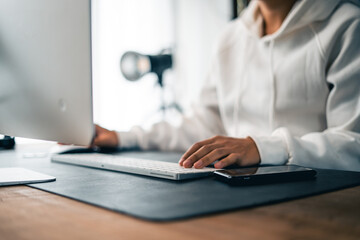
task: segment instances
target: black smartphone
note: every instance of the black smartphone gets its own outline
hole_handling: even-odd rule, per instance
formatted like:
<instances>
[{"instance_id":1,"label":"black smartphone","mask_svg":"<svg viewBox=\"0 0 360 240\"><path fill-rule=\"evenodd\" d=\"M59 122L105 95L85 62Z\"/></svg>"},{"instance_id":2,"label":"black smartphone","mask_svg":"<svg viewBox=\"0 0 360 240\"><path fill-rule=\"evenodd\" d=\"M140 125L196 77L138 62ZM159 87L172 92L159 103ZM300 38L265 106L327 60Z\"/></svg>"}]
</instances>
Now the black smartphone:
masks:
<instances>
[{"instance_id":1,"label":"black smartphone","mask_svg":"<svg viewBox=\"0 0 360 240\"><path fill-rule=\"evenodd\" d=\"M295 165L285 165L283 166L269 166L259 167L241 168L215 171L215 175L216 179L231 185L251 185L266 184L282 182L297 181L308 180L316 178L316 171L313 169L303 167Z\"/></svg>"}]
</instances>

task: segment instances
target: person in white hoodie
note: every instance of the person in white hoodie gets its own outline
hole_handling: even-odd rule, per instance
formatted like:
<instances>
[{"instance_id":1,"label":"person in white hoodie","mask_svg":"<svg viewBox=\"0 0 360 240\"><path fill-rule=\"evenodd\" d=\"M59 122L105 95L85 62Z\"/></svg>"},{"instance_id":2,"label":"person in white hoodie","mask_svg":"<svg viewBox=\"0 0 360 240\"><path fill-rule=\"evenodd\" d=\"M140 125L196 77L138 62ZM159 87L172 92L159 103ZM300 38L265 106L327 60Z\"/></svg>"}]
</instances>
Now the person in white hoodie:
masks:
<instances>
[{"instance_id":1,"label":"person in white hoodie","mask_svg":"<svg viewBox=\"0 0 360 240\"><path fill-rule=\"evenodd\" d=\"M176 127L164 122L156 123L149 131L137 126L126 132L114 132L97 126L97 135L93 144L101 146L139 147L144 150L155 149L166 151L186 151L179 163L185 167L202 168L218 160L214 167L222 168L235 163L241 166L261 164L294 164L311 167L360 171L360 5L358 0L291 0L287 1L275 0L252 0L247 8L237 20L231 22L220 39L212 67L199 100L193 107L193 113L189 116L184 116L181 125Z\"/></svg>"}]
</instances>

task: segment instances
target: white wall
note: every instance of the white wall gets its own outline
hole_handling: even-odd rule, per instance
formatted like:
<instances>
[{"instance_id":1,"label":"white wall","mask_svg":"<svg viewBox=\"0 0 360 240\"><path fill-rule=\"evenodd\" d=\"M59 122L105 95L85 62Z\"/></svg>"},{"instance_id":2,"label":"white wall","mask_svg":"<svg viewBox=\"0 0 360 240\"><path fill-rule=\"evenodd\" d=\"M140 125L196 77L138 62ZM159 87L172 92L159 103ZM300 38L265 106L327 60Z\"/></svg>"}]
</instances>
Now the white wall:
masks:
<instances>
[{"instance_id":1,"label":"white wall","mask_svg":"<svg viewBox=\"0 0 360 240\"><path fill-rule=\"evenodd\" d=\"M232 16L231 0L181 0L175 2L175 13L176 18L175 22L176 56L176 66L175 71L177 86L176 98L186 109L197 98L202 85L210 67L215 44L225 25L228 23Z\"/></svg>"},{"instance_id":2,"label":"white wall","mask_svg":"<svg viewBox=\"0 0 360 240\"><path fill-rule=\"evenodd\" d=\"M94 32L94 113L95 121L103 126L111 129L126 130L136 124L150 123L161 119L161 114L157 111L160 106L160 90L155 85L156 79L154 75L148 75L137 82L129 82L123 78L119 66L120 57L125 51L133 50L148 54L155 54L163 48L173 48L175 52L175 63L174 70L166 72L165 77L167 89L166 94L169 103L174 99L187 108L198 94L209 67L212 48L217 36L231 16L230 0L97 0L93 0ZM167 119L176 118L177 114L169 114Z\"/></svg>"},{"instance_id":3,"label":"white wall","mask_svg":"<svg viewBox=\"0 0 360 240\"><path fill-rule=\"evenodd\" d=\"M94 80L94 117L95 122L112 129L124 130L128 129L135 124L140 124L153 116L159 106L159 88L155 87L156 79L155 75L147 75L141 81L135 82L130 82L124 79L121 73L119 64L121 56L125 51L132 50L148 54L155 54L163 48L172 46L174 41L174 26L172 14L173 9L171 0L95 0L93 3L93 38Z\"/></svg>"}]
</instances>

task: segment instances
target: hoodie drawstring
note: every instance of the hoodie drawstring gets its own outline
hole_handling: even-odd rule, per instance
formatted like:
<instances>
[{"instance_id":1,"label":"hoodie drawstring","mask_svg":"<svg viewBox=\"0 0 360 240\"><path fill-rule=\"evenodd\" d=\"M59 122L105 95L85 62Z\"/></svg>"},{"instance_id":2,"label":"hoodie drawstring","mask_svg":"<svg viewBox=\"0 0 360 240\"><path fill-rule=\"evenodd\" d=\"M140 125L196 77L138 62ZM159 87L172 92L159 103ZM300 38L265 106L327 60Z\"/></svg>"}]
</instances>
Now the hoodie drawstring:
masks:
<instances>
[{"instance_id":1,"label":"hoodie drawstring","mask_svg":"<svg viewBox=\"0 0 360 240\"><path fill-rule=\"evenodd\" d=\"M270 42L269 49L269 63L270 67L269 74L269 78L271 82L271 97L270 101L269 118L269 124L272 131L273 131L275 126L274 125L275 120L274 118L276 94L276 85L274 73L273 56L273 50L275 42L275 40L271 40Z\"/></svg>"},{"instance_id":2,"label":"hoodie drawstring","mask_svg":"<svg viewBox=\"0 0 360 240\"><path fill-rule=\"evenodd\" d=\"M244 70L245 66L249 61L250 60L244 57L243 58L243 59L247 59L246 63L245 61L240 64L240 68L239 71L242 75L240 77L237 88L239 89L238 95L236 96L234 106L233 116L234 132L234 137L239 137L239 132L238 127L239 125L238 120L240 112L240 104L241 98L243 95L244 87L243 83L245 82L244 79L245 76L246 78L246 74L244 74ZM244 54L245 56L246 51L246 47L248 42L248 38L245 38L245 40L240 53L238 54Z\"/></svg>"}]
</instances>

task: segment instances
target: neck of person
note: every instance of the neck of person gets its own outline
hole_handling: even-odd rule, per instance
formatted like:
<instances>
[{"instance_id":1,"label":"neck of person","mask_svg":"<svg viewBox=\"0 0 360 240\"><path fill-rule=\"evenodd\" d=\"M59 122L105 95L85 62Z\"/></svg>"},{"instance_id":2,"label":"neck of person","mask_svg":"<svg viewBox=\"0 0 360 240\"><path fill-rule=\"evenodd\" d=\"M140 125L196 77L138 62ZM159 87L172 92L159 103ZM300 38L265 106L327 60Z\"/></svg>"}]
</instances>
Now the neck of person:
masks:
<instances>
[{"instance_id":1,"label":"neck of person","mask_svg":"<svg viewBox=\"0 0 360 240\"><path fill-rule=\"evenodd\" d=\"M275 33L281 26L283 22L293 6L295 4L296 0L260 0L262 1L258 1L260 12L262 15L264 20L263 31L263 36Z\"/></svg>"}]
</instances>

